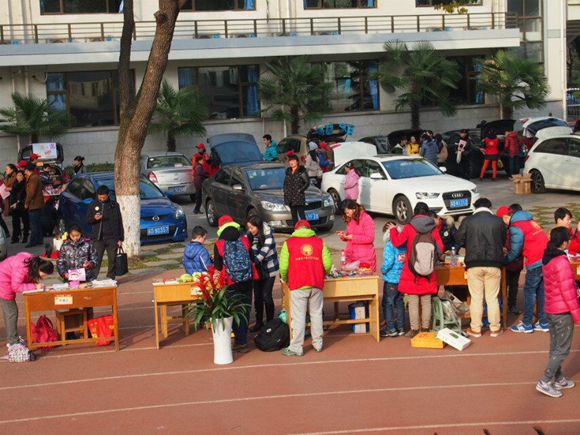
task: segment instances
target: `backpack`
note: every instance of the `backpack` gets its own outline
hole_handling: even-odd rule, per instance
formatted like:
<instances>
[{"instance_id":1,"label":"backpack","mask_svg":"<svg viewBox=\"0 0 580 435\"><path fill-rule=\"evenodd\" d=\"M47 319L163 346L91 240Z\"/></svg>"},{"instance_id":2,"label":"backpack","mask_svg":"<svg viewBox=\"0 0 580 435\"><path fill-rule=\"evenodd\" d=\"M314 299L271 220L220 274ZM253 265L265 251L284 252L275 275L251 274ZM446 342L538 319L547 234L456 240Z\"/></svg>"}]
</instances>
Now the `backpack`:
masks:
<instances>
[{"instance_id":1,"label":"backpack","mask_svg":"<svg viewBox=\"0 0 580 435\"><path fill-rule=\"evenodd\" d=\"M35 361L37 356L29 350L25 342L21 341L22 342L11 345L7 345L8 349L8 361L18 363L22 362Z\"/></svg>"},{"instance_id":2,"label":"backpack","mask_svg":"<svg viewBox=\"0 0 580 435\"><path fill-rule=\"evenodd\" d=\"M249 253L241 239L234 241L225 241L223 259L226 271L230 279L235 283L248 281L253 279L251 259Z\"/></svg>"},{"instance_id":3,"label":"backpack","mask_svg":"<svg viewBox=\"0 0 580 435\"><path fill-rule=\"evenodd\" d=\"M262 351L267 352L271 352L279 350L288 346L290 342L289 337L289 327L281 318L274 318L261 328L260 332L254 339L256 347Z\"/></svg>"},{"instance_id":4,"label":"backpack","mask_svg":"<svg viewBox=\"0 0 580 435\"><path fill-rule=\"evenodd\" d=\"M46 317L46 314L39 317L36 325L31 322L31 330L33 342L38 343L43 343L55 341L58 341L58 335L52 324L51 320ZM51 346L43 346L43 350L48 350L55 345Z\"/></svg>"},{"instance_id":5,"label":"backpack","mask_svg":"<svg viewBox=\"0 0 580 435\"><path fill-rule=\"evenodd\" d=\"M414 237L410 249L408 259L408 265L410 270L415 276L415 283L418 277L424 277L430 280L430 276L434 272L436 264L438 247L430 231L429 233L417 233Z\"/></svg>"}]
</instances>

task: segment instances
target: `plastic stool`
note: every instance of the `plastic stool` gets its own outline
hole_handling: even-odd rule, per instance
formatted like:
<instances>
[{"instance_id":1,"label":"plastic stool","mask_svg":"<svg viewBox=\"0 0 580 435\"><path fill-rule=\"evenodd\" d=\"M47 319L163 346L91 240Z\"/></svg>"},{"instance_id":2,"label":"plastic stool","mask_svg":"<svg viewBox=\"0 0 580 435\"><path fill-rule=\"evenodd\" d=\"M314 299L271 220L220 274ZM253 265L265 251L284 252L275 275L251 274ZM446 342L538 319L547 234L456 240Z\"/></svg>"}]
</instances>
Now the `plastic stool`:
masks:
<instances>
[{"instance_id":1,"label":"plastic stool","mask_svg":"<svg viewBox=\"0 0 580 435\"><path fill-rule=\"evenodd\" d=\"M461 324L461 320L459 317L455 320L450 320L445 318L442 303L439 297L432 297L433 330L438 331L445 328L448 328L456 332L461 333L462 331Z\"/></svg>"}]
</instances>

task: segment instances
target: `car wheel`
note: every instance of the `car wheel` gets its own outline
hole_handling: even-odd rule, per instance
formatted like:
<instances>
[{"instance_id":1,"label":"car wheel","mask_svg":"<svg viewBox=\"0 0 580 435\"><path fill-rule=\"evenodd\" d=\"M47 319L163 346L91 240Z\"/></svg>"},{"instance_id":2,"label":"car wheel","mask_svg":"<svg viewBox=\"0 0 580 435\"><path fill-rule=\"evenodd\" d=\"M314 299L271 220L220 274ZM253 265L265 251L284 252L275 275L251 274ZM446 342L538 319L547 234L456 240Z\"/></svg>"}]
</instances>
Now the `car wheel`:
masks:
<instances>
[{"instance_id":1,"label":"car wheel","mask_svg":"<svg viewBox=\"0 0 580 435\"><path fill-rule=\"evenodd\" d=\"M532 170L531 172L531 176L532 180L531 187L532 192L538 194L545 193L546 189L544 179L541 173L537 170Z\"/></svg>"},{"instance_id":2,"label":"car wheel","mask_svg":"<svg viewBox=\"0 0 580 435\"><path fill-rule=\"evenodd\" d=\"M58 215L57 220L57 230L60 235L65 234L63 233L67 232L67 227L66 222L63 216L62 215Z\"/></svg>"},{"instance_id":3,"label":"car wheel","mask_svg":"<svg viewBox=\"0 0 580 435\"><path fill-rule=\"evenodd\" d=\"M395 199L393 206L394 214L397 221L401 224L407 224L411 219L413 212L411 205L408 199L404 196L400 196Z\"/></svg>"},{"instance_id":4,"label":"car wheel","mask_svg":"<svg viewBox=\"0 0 580 435\"><path fill-rule=\"evenodd\" d=\"M206 215L209 226L213 227L217 227L218 226L218 222L219 216L217 215L217 211L215 205L212 200L209 200L206 205Z\"/></svg>"},{"instance_id":5,"label":"car wheel","mask_svg":"<svg viewBox=\"0 0 580 435\"><path fill-rule=\"evenodd\" d=\"M250 209L249 209L246 216L247 216L247 221L254 217L258 217L259 215L256 209L252 208Z\"/></svg>"},{"instance_id":6,"label":"car wheel","mask_svg":"<svg viewBox=\"0 0 580 435\"><path fill-rule=\"evenodd\" d=\"M341 208L341 204L342 202L339 193L334 189L330 189L328 192L331 196L333 200L335 207L335 213L339 215Z\"/></svg>"}]
</instances>

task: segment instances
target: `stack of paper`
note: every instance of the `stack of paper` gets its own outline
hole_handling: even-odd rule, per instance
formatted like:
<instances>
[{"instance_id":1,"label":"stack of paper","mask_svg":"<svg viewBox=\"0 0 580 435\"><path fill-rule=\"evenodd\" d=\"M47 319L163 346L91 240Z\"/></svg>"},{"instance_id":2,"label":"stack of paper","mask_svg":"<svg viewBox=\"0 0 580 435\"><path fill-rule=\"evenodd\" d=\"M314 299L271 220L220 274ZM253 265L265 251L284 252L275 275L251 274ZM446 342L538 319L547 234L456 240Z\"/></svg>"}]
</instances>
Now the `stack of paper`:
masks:
<instances>
[{"instance_id":1,"label":"stack of paper","mask_svg":"<svg viewBox=\"0 0 580 435\"><path fill-rule=\"evenodd\" d=\"M92 286L96 288L97 287L117 287L117 281L110 279L106 279L104 280L96 280L92 281Z\"/></svg>"}]
</instances>

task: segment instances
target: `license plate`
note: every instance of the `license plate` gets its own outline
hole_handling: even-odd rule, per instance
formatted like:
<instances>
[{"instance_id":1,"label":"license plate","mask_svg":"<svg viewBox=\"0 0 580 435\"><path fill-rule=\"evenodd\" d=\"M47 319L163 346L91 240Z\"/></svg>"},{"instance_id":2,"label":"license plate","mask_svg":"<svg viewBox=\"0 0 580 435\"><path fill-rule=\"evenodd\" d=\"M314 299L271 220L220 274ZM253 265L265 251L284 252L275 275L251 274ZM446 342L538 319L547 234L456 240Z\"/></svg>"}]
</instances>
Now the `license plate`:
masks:
<instances>
[{"instance_id":1,"label":"license plate","mask_svg":"<svg viewBox=\"0 0 580 435\"><path fill-rule=\"evenodd\" d=\"M178 187L173 187L169 188L169 192L172 193L181 193L185 192L185 186L182 186Z\"/></svg>"},{"instance_id":2,"label":"license plate","mask_svg":"<svg viewBox=\"0 0 580 435\"><path fill-rule=\"evenodd\" d=\"M319 215L318 212L306 212L305 214L306 220L311 221L317 220L319 219Z\"/></svg>"},{"instance_id":3,"label":"license plate","mask_svg":"<svg viewBox=\"0 0 580 435\"><path fill-rule=\"evenodd\" d=\"M169 226L161 226L157 227L151 227L147 229L147 236L168 234L169 232Z\"/></svg>"},{"instance_id":4,"label":"license plate","mask_svg":"<svg viewBox=\"0 0 580 435\"><path fill-rule=\"evenodd\" d=\"M468 199L466 198L462 199L452 199L450 202L450 207L453 208L465 207L468 206Z\"/></svg>"}]
</instances>

